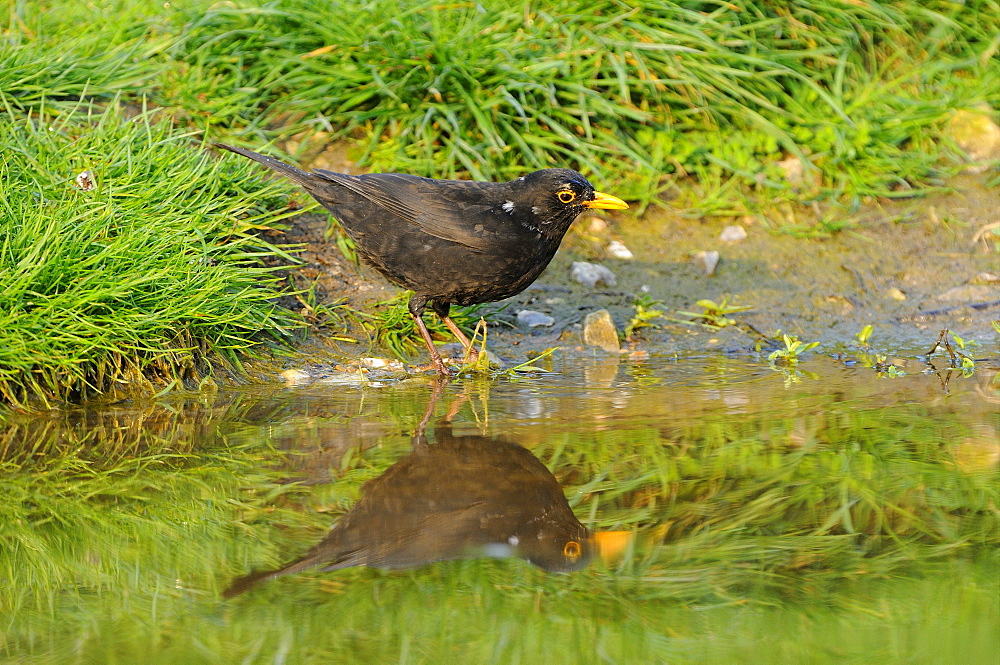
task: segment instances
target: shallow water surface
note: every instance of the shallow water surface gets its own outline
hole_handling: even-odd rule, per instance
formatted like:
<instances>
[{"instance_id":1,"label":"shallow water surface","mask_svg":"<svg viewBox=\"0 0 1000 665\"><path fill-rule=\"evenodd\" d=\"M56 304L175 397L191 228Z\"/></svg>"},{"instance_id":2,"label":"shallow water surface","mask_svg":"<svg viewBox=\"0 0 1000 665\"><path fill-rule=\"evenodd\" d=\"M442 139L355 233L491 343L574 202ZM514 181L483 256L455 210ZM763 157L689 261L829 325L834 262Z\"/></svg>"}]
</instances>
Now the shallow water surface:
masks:
<instances>
[{"instance_id":1,"label":"shallow water surface","mask_svg":"<svg viewBox=\"0 0 1000 665\"><path fill-rule=\"evenodd\" d=\"M871 370L817 358L793 372L719 355L673 359L564 358L547 374L491 382L457 380L437 390L429 379L376 388L318 383L302 388L256 386L216 395L173 396L154 402L76 408L34 417L10 416L0 428L2 662L239 663L381 662L620 663L995 663L1000 630L998 478L1000 463L1000 377L990 368L968 377L920 373L881 379ZM320 542L333 526L322 560L339 570L305 569L254 583L226 600L222 592L243 575L287 566ZM556 522L590 530L565 532L548 554L527 543L547 543Z\"/></svg>"}]
</instances>

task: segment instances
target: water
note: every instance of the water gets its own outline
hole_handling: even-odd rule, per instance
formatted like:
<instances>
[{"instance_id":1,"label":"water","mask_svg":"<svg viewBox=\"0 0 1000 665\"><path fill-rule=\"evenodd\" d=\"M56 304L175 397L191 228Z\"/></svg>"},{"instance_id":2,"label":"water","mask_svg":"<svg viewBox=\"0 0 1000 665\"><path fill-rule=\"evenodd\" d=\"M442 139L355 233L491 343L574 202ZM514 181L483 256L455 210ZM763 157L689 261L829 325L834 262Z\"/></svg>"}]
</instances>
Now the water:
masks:
<instances>
[{"instance_id":1,"label":"water","mask_svg":"<svg viewBox=\"0 0 1000 665\"><path fill-rule=\"evenodd\" d=\"M0 431L2 661L17 663L436 663L448 660L465 663L996 663L1000 632L998 479L1000 463L1000 377L989 367L970 377L924 374L914 365L906 376L880 378L871 370L816 357L792 372L721 355L640 361L557 359L552 374L494 381L455 381L441 390L425 432L430 448L453 436L488 452L451 456L407 472L447 491L431 501L419 487L385 480L414 464L413 433L424 419L434 391L428 379L379 388L320 384L295 389L267 386L10 418ZM574 573L549 572L523 558L523 526L495 526L490 547L459 534L458 523L471 515L453 505L433 514L427 506L476 492L502 497L465 520L475 529L533 509L556 481L577 519L592 532L628 532L609 539L620 547L574 553ZM311 569L266 581L227 601L221 592L242 575L288 564L317 544L366 494L377 499L356 530L351 551L398 547L384 562L409 566L400 570L349 567L324 573ZM530 467L535 458L549 471L521 473L489 456L499 450ZM397 553L403 546L449 560L422 564ZM497 488L507 481L520 490L504 493Z\"/></svg>"}]
</instances>

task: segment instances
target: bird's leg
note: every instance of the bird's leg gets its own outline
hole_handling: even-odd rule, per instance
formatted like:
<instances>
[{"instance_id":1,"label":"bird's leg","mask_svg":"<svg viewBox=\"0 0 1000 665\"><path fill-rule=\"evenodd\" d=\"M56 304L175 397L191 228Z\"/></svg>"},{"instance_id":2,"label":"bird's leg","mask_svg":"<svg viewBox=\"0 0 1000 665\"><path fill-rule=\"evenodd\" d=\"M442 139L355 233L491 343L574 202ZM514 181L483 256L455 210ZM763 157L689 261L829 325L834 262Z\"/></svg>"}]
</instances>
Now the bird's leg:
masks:
<instances>
[{"instance_id":1,"label":"bird's leg","mask_svg":"<svg viewBox=\"0 0 1000 665\"><path fill-rule=\"evenodd\" d=\"M449 316L450 308L450 303L432 302L432 309L436 313L446 326L462 344L466 351L469 362L474 363L478 360L478 352L473 346L471 341Z\"/></svg>"},{"instance_id":2,"label":"bird's leg","mask_svg":"<svg viewBox=\"0 0 1000 665\"><path fill-rule=\"evenodd\" d=\"M428 349L431 359L433 365L438 374L445 376L450 376L450 375L440 355L434 345L428 329L422 319L422 314L426 305L427 298L422 296L415 295L410 298L408 305L408 310L418 330Z\"/></svg>"}]
</instances>

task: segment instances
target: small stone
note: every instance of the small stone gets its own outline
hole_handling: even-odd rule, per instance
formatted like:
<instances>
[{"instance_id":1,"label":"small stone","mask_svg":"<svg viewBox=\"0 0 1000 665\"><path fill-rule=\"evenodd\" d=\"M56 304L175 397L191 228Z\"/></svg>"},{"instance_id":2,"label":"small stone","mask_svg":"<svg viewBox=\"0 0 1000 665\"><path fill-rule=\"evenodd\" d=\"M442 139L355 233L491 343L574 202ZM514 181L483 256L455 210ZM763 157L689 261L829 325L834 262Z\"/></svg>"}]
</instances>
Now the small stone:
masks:
<instances>
[{"instance_id":1,"label":"small stone","mask_svg":"<svg viewBox=\"0 0 1000 665\"><path fill-rule=\"evenodd\" d=\"M617 330L609 312L604 309L587 314L584 321L584 340L587 345L599 347L609 352L617 353L621 349Z\"/></svg>"},{"instance_id":2,"label":"small stone","mask_svg":"<svg viewBox=\"0 0 1000 665\"><path fill-rule=\"evenodd\" d=\"M693 257L694 261L701 263L705 271L706 276L712 276L715 272L717 266L720 259L719 251L709 250L697 252Z\"/></svg>"},{"instance_id":3,"label":"small stone","mask_svg":"<svg viewBox=\"0 0 1000 665\"><path fill-rule=\"evenodd\" d=\"M531 328L540 326L547 327L552 326L555 322L554 318L541 312L530 310L522 310L517 313L518 325L525 326Z\"/></svg>"},{"instance_id":4,"label":"small stone","mask_svg":"<svg viewBox=\"0 0 1000 665\"><path fill-rule=\"evenodd\" d=\"M985 272L981 272L969 281L970 284L984 285L991 284L996 284L1000 283L1000 274Z\"/></svg>"},{"instance_id":5,"label":"small stone","mask_svg":"<svg viewBox=\"0 0 1000 665\"><path fill-rule=\"evenodd\" d=\"M948 132L956 145L964 151L971 165L965 169L967 173L980 173L989 169L992 163L1000 160L1000 126L992 119L993 112L989 105L983 104L972 110L957 110L948 122Z\"/></svg>"},{"instance_id":6,"label":"small stone","mask_svg":"<svg viewBox=\"0 0 1000 665\"><path fill-rule=\"evenodd\" d=\"M626 260L630 260L634 258L633 253L622 242L615 240L610 243L606 248L606 254L611 258Z\"/></svg>"},{"instance_id":7,"label":"small stone","mask_svg":"<svg viewBox=\"0 0 1000 665\"><path fill-rule=\"evenodd\" d=\"M938 299L948 301L958 301L973 302L989 300L996 298L998 294L997 286L979 285L975 285L971 284L954 287L936 296Z\"/></svg>"},{"instance_id":8,"label":"small stone","mask_svg":"<svg viewBox=\"0 0 1000 665\"><path fill-rule=\"evenodd\" d=\"M891 287L893 288L888 289L887 294L888 297L894 300L901 301L906 301L907 297L901 290L895 287Z\"/></svg>"},{"instance_id":9,"label":"small stone","mask_svg":"<svg viewBox=\"0 0 1000 665\"><path fill-rule=\"evenodd\" d=\"M793 156L787 159L777 162L777 165L782 171L786 181L794 186L803 183L805 168L801 159Z\"/></svg>"},{"instance_id":10,"label":"small stone","mask_svg":"<svg viewBox=\"0 0 1000 665\"><path fill-rule=\"evenodd\" d=\"M606 221L599 217L590 217L588 220L588 225L587 227L590 233L602 233L607 229L608 225Z\"/></svg>"},{"instance_id":11,"label":"small stone","mask_svg":"<svg viewBox=\"0 0 1000 665\"><path fill-rule=\"evenodd\" d=\"M595 287L597 283L602 282L608 286L617 286L616 278L613 272L607 268L601 265L584 262L573 262L571 267L570 274L574 280L591 288Z\"/></svg>"},{"instance_id":12,"label":"small stone","mask_svg":"<svg viewBox=\"0 0 1000 665\"><path fill-rule=\"evenodd\" d=\"M722 231L719 237L723 242L738 242L747 238L748 234L742 225L727 225Z\"/></svg>"},{"instance_id":13,"label":"small stone","mask_svg":"<svg viewBox=\"0 0 1000 665\"><path fill-rule=\"evenodd\" d=\"M368 358L364 358L361 360L361 364L366 367L373 369L378 369L387 367L389 363L386 359L374 357L370 357Z\"/></svg>"},{"instance_id":14,"label":"small stone","mask_svg":"<svg viewBox=\"0 0 1000 665\"><path fill-rule=\"evenodd\" d=\"M286 385L291 387L305 384L311 381L310 375L305 371L297 369L289 369L280 373L280 375L285 381Z\"/></svg>"}]
</instances>

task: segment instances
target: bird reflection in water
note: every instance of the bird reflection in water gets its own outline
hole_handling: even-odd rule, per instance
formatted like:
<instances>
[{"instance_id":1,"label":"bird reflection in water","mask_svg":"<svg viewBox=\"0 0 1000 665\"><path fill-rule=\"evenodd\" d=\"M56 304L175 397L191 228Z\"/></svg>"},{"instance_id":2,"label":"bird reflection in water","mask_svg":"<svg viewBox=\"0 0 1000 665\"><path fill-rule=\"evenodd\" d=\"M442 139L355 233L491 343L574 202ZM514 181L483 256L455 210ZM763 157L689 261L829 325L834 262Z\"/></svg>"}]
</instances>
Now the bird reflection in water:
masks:
<instances>
[{"instance_id":1,"label":"bird reflection in water","mask_svg":"<svg viewBox=\"0 0 1000 665\"><path fill-rule=\"evenodd\" d=\"M498 438L476 435L454 435L449 419L458 409L454 404L446 421L433 430L433 443L429 442L424 432L439 391L435 395L412 442L412 451L380 476L362 485L360 498L321 541L299 559L279 569L257 572L236 580L222 595L227 598L238 595L269 579L315 568L325 571L358 566L392 569L411 568L447 559L518 556L546 570L564 572L582 569L591 559L596 548L595 539L575 517L554 475L530 452L520 445Z\"/></svg>"}]
</instances>

